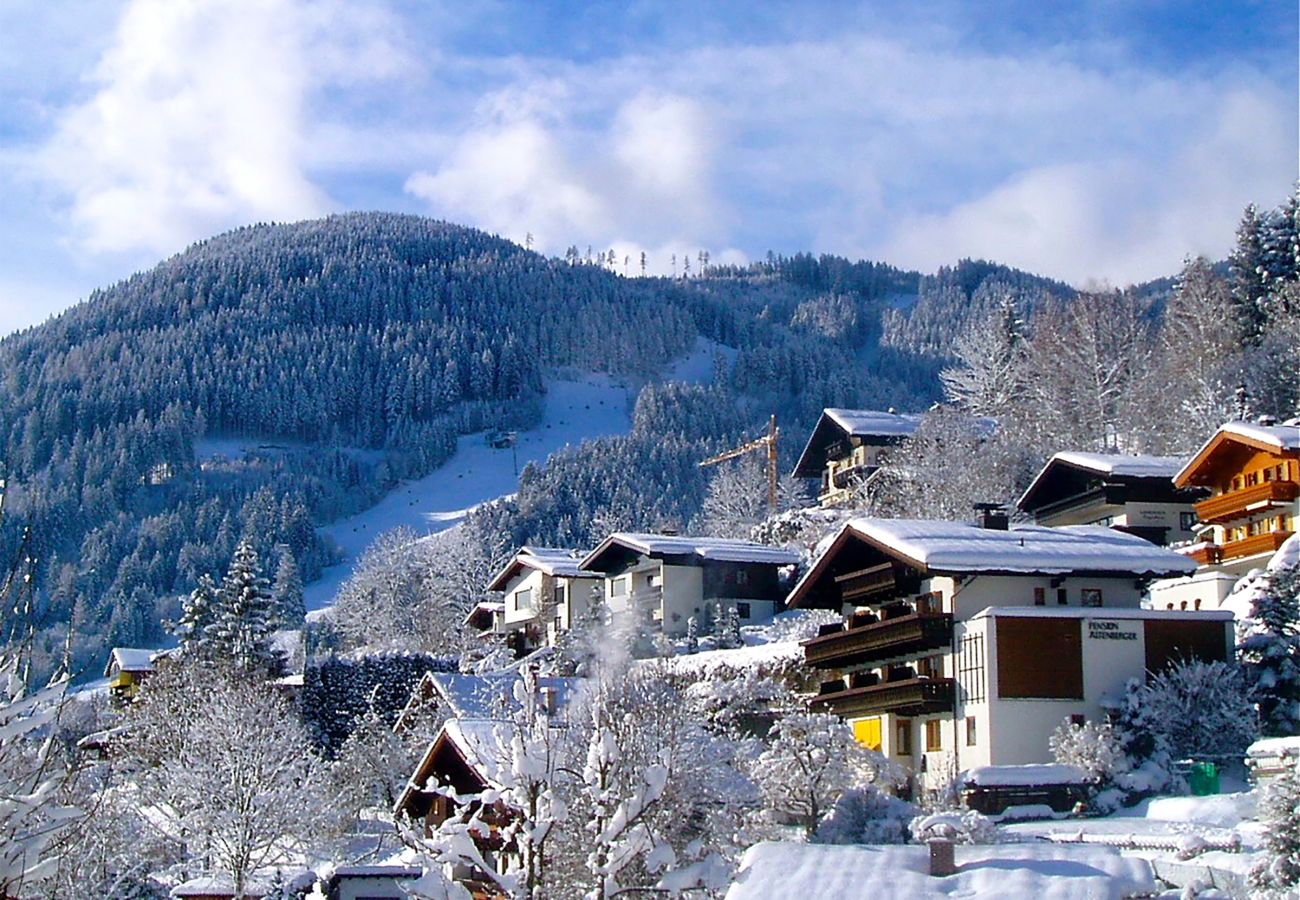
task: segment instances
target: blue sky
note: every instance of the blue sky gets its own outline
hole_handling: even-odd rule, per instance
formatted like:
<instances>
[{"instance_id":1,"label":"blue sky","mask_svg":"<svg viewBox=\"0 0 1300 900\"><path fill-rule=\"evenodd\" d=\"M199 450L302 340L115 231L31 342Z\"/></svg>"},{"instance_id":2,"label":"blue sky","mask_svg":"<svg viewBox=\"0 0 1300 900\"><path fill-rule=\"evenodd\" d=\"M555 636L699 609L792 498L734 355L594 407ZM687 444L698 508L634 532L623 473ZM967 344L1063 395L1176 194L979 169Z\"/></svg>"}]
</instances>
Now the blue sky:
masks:
<instances>
[{"instance_id":1,"label":"blue sky","mask_svg":"<svg viewBox=\"0 0 1300 900\"><path fill-rule=\"evenodd\" d=\"M1098 2L658 3L445 2L434 0L8 0L0 8L0 333L30 325L205 236L248 222L300 219L348 209L400 209L474 225L560 255L568 245L612 249L666 272L673 253L738 261L806 249L884 260L926 271L969 255L992 258L1079 284L1122 284L1174 272L1188 253L1225 254L1245 204L1277 205L1297 177L1297 10L1295 2Z\"/></svg>"}]
</instances>

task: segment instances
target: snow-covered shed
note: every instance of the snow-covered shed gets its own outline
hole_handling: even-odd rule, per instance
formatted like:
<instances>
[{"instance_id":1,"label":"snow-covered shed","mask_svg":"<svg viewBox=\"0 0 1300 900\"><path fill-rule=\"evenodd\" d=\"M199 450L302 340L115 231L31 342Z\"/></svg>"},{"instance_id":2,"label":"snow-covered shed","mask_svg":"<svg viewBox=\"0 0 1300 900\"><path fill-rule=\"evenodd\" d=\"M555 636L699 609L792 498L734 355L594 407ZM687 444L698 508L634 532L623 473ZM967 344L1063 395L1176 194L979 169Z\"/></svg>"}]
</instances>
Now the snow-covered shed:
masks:
<instances>
[{"instance_id":1,"label":"snow-covered shed","mask_svg":"<svg viewBox=\"0 0 1300 900\"><path fill-rule=\"evenodd\" d=\"M570 629L591 607L594 597L599 597L604 587L600 574L580 568L581 552L567 549L523 546L489 583L485 589L503 594L504 601L499 613L494 610L490 620L493 630L506 633L521 654L544 644L553 646L559 634Z\"/></svg>"},{"instance_id":2,"label":"snow-covered shed","mask_svg":"<svg viewBox=\"0 0 1300 900\"><path fill-rule=\"evenodd\" d=\"M1068 451L1053 455L1017 502L1018 508L1033 517L1036 524L1047 526L1085 524L1105 525L1121 529L1161 545L1194 539L1196 523L1194 503L1207 495L1203 488L1177 488L1172 480L1187 462L1183 457L1109 454Z\"/></svg>"},{"instance_id":3,"label":"snow-covered shed","mask_svg":"<svg viewBox=\"0 0 1300 900\"><path fill-rule=\"evenodd\" d=\"M1144 586L1153 579L1193 571L1191 560L1133 535L1100 526L996 528L943 521L858 518L845 523L787 599L791 608L827 608L843 614L845 624L824 626L822 634L803 643L806 664L826 678L811 705L844 716L862 742L911 767L927 788L955 761L961 767L1049 763L1048 735L1066 718L1101 718L1104 696L1183 655L1225 660L1232 646L1232 616L1218 611L1188 612L1141 609Z\"/></svg>"},{"instance_id":4,"label":"snow-covered shed","mask_svg":"<svg viewBox=\"0 0 1300 900\"><path fill-rule=\"evenodd\" d=\"M236 892L233 880L226 876L201 876L182 883L171 889L170 897L186 900L236 900ZM262 900L268 889L265 884L259 882L244 885L243 890L238 896L244 900Z\"/></svg>"},{"instance_id":5,"label":"snow-covered shed","mask_svg":"<svg viewBox=\"0 0 1300 900\"><path fill-rule=\"evenodd\" d=\"M620 532L610 535L580 563L583 570L601 575L605 580L605 601L613 612L638 615L670 636L686 634L691 617L703 631L715 621L720 608L733 609L743 625L771 618L779 610L783 592L780 571L801 561L797 552L743 540L721 538Z\"/></svg>"}]
</instances>

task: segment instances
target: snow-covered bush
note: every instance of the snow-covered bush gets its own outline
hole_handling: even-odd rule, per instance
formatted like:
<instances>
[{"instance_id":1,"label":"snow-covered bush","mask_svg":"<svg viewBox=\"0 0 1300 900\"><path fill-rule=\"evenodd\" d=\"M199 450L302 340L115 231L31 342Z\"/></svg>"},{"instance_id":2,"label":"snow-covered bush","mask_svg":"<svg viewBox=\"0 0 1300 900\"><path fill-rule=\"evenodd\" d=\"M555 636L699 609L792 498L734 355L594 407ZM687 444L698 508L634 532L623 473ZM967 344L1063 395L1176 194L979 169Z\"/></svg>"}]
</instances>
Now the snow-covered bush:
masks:
<instances>
[{"instance_id":1,"label":"snow-covered bush","mask_svg":"<svg viewBox=\"0 0 1300 900\"><path fill-rule=\"evenodd\" d=\"M1243 759L1246 747L1257 737L1257 720L1253 705L1248 699L1241 668L1233 663L1186 661L1172 666L1145 683L1131 678L1124 694L1112 708L1115 734L1129 759L1130 771L1117 778L1117 784L1134 793L1157 791L1166 785L1172 760L1191 758L1211 759L1230 764Z\"/></svg>"},{"instance_id":2,"label":"snow-covered bush","mask_svg":"<svg viewBox=\"0 0 1300 900\"><path fill-rule=\"evenodd\" d=\"M1056 762L1076 767L1087 776L1090 786L1089 807L1102 814L1112 812L1123 802L1123 792L1115 790L1116 783L1131 771L1132 763L1111 723L1090 721L1077 725L1066 718L1049 738L1049 746Z\"/></svg>"},{"instance_id":3,"label":"snow-covered bush","mask_svg":"<svg viewBox=\"0 0 1300 900\"><path fill-rule=\"evenodd\" d=\"M814 836L813 842L831 844L898 844L907 842L909 823L917 816L917 808L912 804L888 794L870 785L848 789L840 796L830 814L823 819Z\"/></svg>"},{"instance_id":4,"label":"snow-covered bush","mask_svg":"<svg viewBox=\"0 0 1300 900\"><path fill-rule=\"evenodd\" d=\"M882 754L867 749L856 741L850 728L835 716L827 713L791 712L777 721L769 732L769 745L751 765L751 775L762 791L768 814L777 819L800 824L809 840L813 837L823 815L847 789L873 783L888 785L901 783L906 776L902 769Z\"/></svg>"},{"instance_id":5,"label":"snow-covered bush","mask_svg":"<svg viewBox=\"0 0 1300 900\"><path fill-rule=\"evenodd\" d=\"M915 817L910 824L910 832L913 840L920 843L936 840L945 840L960 844L990 844L998 842L1000 833L995 823L985 816L973 810L948 810Z\"/></svg>"}]
</instances>

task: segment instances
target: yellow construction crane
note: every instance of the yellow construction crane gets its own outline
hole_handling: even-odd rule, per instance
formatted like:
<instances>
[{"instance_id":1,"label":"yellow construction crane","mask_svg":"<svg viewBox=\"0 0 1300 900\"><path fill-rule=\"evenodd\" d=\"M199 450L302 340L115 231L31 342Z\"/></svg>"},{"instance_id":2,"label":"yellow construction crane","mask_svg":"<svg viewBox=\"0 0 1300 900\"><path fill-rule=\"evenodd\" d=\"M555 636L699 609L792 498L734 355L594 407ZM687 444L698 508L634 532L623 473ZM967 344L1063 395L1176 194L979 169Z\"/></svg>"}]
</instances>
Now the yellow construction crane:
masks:
<instances>
[{"instance_id":1,"label":"yellow construction crane","mask_svg":"<svg viewBox=\"0 0 1300 900\"><path fill-rule=\"evenodd\" d=\"M769 422L767 434L759 438L724 452L698 463L698 467L707 467L753 452L766 448L767 456L768 491L768 504L769 514L775 514L778 506L778 447L779 431L775 415L771 415Z\"/></svg>"}]
</instances>

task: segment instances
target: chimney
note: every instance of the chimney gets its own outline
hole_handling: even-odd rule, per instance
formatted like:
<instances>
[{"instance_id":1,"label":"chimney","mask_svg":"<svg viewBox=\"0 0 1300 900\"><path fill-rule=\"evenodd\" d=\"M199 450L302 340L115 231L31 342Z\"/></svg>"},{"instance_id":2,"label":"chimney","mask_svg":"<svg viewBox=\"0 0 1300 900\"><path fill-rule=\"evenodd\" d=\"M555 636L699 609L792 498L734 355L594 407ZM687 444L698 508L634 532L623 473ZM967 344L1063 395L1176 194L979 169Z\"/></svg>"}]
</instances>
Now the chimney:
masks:
<instances>
[{"instance_id":1,"label":"chimney","mask_svg":"<svg viewBox=\"0 0 1300 900\"><path fill-rule=\"evenodd\" d=\"M1265 414L1259 416L1257 421L1259 425L1269 427L1273 426L1277 424L1277 420L1274 416Z\"/></svg>"},{"instance_id":2,"label":"chimney","mask_svg":"<svg viewBox=\"0 0 1300 900\"><path fill-rule=\"evenodd\" d=\"M975 503L974 507L978 526L984 529L1006 531L1009 527L1009 515L1001 504L991 503Z\"/></svg>"}]
</instances>

